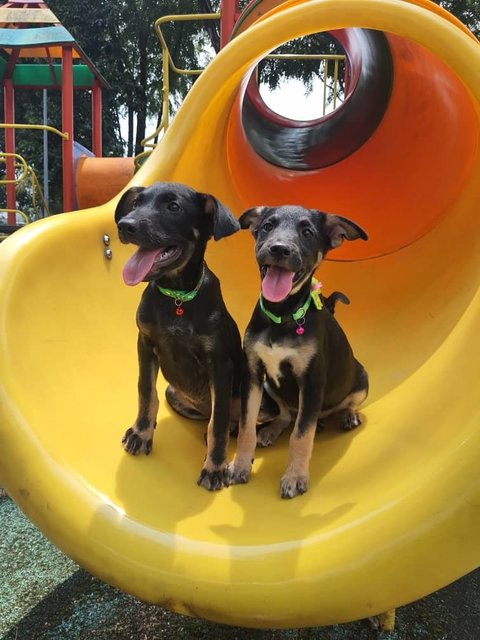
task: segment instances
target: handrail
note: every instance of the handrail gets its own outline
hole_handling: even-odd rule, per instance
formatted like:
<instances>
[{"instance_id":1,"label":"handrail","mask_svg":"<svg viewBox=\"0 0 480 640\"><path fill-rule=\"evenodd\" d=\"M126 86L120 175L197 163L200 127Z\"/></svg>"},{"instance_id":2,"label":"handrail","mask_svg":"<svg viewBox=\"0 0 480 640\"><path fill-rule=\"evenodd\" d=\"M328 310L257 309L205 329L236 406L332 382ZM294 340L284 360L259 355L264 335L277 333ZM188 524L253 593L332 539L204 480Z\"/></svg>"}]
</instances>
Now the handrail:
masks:
<instances>
[{"instance_id":1,"label":"handrail","mask_svg":"<svg viewBox=\"0 0 480 640\"><path fill-rule=\"evenodd\" d=\"M17 185L21 182L27 177L28 173L28 166L25 160L21 155L13 153L0 152L0 162L6 162L7 158L13 158L16 160L15 165L15 169L22 168L22 173L19 177L12 179L0 179L0 185L14 184Z\"/></svg>"},{"instance_id":2,"label":"handrail","mask_svg":"<svg viewBox=\"0 0 480 640\"><path fill-rule=\"evenodd\" d=\"M33 208L37 213L43 210L47 216L50 215L49 208L44 196L43 191L37 176L35 172L32 167L28 165L29 176L30 176L32 187L32 204ZM40 206L38 206L37 201L37 193L40 199Z\"/></svg>"},{"instance_id":3,"label":"handrail","mask_svg":"<svg viewBox=\"0 0 480 640\"><path fill-rule=\"evenodd\" d=\"M155 33L160 44L162 52L162 113L159 125L154 132L141 141L142 147L149 147L151 150L146 150L137 155L134 160L137 169L145 157L149 155L156 144L149 144L150 141L159 135L162 131L166 131L169 125L169 97L170 93L169 70L182 75L194 75L199 76L203 71L203 69L182 69L176 66L172 58L166 41L163 33L161 29L161 25L167 22L182 22L190 20L216 20L220 19L220 13L187 14L162 16L155 21L154 26Z\"/></svg>"},{"instance_id":4,"label":"handrail","mask_svg":"<svg viewBox=\"0 0 480 640\"><path fill-rule=\"evenodd\" d=\"M21 173L13 179L0 179L0 186L11 184L20 185L30 179L31 190L32 208L36 218L43 217L42 210L49 216L49 209L44 197L42 189L35 172L22 156L14 153L0 152L0 163L6 163L8 158L14 158L14 170L21 169ZM27 223L32 221L28 214L18 209L11 209L1 207L0 211L7 213L15 213L21 215Z\"/></svg>"},{"instance_id":5,"label":"handrail","mask_svg":"<svg viewBox=\"0 0 480 640\"><path fill-rule=\"evenodd\" d=\"M30 221L26 213L18 209L17 209L0 208L0 212L5 213L14 213L20 215L24 220L27 225Z\"/></svg>"},{"instance_id":6,"label":"handrail","mask_svg":"<svg viewBox=\"0 0 480 640\"><path fill-rule=\"evenodd\" d=\"M163 34L161 30L161 25L167 22L179 22L191 20L196 20L200 21L207 20L216 20L220 19L221 15L220 13L205 13L201 14L193 14L171 15L163 16L157 19L154 24L154 29L162 47L162 52L166 50L171 70L181 75L200 75L204 69L197 69L191 70L178 68L173 61Z\"/></svg>"},{"instance_id":7,"label":"handrail","mask_svg":"<svg viewBox=\"0 0 480 640\"><path fill-rule=\"evenodd\" d=\"M68 132L62 132L54 127L47 125L24 124L22 123L0 123L0 129L22 129L45 130L54 133L64 139L69 141L69 136Z\"/></svg>"},{"instance_id":8,"label":"handrail","mask_svg":"<svg viewBox=\"0 0 480 640\"><path fill-rule=\"evenodd\" d=\"M346 56L342 54L307 54L294 53L290 54L270 54L264 57L267 59L309 59L328 60L336 60L341 61L345 60Z\"/></svg>"}]
</instances>

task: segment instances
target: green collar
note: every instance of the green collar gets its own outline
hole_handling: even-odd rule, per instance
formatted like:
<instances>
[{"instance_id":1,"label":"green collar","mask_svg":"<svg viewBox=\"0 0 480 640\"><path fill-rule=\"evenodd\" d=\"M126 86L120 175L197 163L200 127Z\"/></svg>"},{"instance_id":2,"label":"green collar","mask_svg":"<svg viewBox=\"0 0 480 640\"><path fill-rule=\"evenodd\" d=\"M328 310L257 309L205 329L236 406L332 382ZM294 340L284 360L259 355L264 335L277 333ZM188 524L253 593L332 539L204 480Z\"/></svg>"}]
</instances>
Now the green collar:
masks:
<instances>
[{"instance_id":1,"label":"green collar","mask_svg":"<svg viewBox=\"0 0 480 640\"><path fill-rule=\"evenodd\" d=\"M274 314L265 308L262 295L260 295L259 302L260 308L266 317L276 324L281 324L290 317L295 321L297 321L303 318L308 310L312 301L311 293L309 295L306 301L302 306L289 316L279 316Z\"/></svg>"},{"instance_id":2,"label":"green collar","mask_svg":"<svg viewBox=\"0 0 480 640\"><path fill-rule=\"evenodd\" d=\"M276 324L281 324L291 317L297 323L296 333L301 336L304 332L303 324L305 323L305 316L313 300L316 310L321 310L323 306L320 296L321 285L316 278L312 278L311 291L305 303L289 316L279 316L271 312L265 308L262 295L260 295L259 302L260 309L266 317Z\"/></svg>"},{"instance_id":3,"label":"green collar","mask_svg":"<svg viewBox=\"0 0 480 640\"><path fill-rule=\"evenodd\" d=\"M183 303L193 300L195 298L203 283L205 278L205 265L203 265L202 274L197 284L193 290L189 291L175 290L163 287L157 285L158 290L164 295L173 298L175 302L176 310L176 314L179 316L183 315L184 312L182 308L181 309Z\"/></svg>"}]
</instances>

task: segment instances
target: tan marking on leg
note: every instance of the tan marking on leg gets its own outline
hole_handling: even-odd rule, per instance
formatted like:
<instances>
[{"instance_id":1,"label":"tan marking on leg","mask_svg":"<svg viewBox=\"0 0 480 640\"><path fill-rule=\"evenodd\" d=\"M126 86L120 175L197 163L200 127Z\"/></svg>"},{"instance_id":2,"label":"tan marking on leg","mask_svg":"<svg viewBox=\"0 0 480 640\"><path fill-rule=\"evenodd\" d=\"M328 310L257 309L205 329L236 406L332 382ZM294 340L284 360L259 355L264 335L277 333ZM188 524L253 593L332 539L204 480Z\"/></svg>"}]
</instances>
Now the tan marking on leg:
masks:
<instances>
[{"instance_id":1,"label":"tan marking on leg","mask_svg":"<svg viewBox=\"0 0 480 640\"><path fill-rule=\"evenodd\" d=\"M368 391L364 390L361 390L347 395L345 399L337 405L327 410L321 412L320 417L321 418L327 417L344 409L349 409L356 410L362 403L366 399Z\"/></svg>"},{"instance_id":2,"label":"tan marking on leg","mask_svg":"<svg viewBox=\"0 0 480 640\"><path fill-rule=\"evenodd\" d=\"M298 434L298 416L297 422L290 438L289 449L289 463L280 481L281 495L284 498L292 498L297 495L305 493L308 489L309 473L309 464L313 449L314 440L316 429L316 421L311 423L303 434Z\"/></svg>"},{"instance_id":3,"label":"tan marking on leg","mask_svg":"<svg viewBox=\"0 0 480 640\"><path fill-rule=\"evenodd\" d=\"M358 408L366 398L368 393L367 390L362 390L348 395L345 409L341 412L340 410L342 427L344 431L350 431L360 426L362 422L360 415L357 410Z\"/></svg>"},{"instance_id":4,"label":"tan marking on leg","mask_svg":"<svg viewBox=\"0 0 480 640\"><path fill-rule=\"evenodd\" d=\"M230 424L229 426L230 434L237 432L239 424L241 409L241 403L240 398L232 398L230 405Z\"/></svg>"},{"instance_id":5,"label":"tan marking on leg","mask_svg":"<svg viewBox=\"0 0 480 640\"><path fill-rule=\"evenodd\" d=\"M256 422L258 415L261 402L262 392L262 388L252 384L250 390L248 400L246 415L241 417L237 442L237 449L234 459L229 466L230 483L234 484L247 482L251 471L256 445Z\"/></svg>"}]
</instances>

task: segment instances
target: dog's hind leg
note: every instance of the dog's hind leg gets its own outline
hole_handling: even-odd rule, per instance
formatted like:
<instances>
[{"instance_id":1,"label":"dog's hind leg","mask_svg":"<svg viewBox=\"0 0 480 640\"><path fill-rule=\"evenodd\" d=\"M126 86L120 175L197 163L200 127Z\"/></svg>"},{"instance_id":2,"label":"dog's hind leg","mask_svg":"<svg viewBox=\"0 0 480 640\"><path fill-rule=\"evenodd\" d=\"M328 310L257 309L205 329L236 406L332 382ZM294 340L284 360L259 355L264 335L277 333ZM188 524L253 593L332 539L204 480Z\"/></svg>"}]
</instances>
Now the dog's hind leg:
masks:
<instances>
[{"instance_id":1,"label":"dog's hind leg","mask_svg":"<svg viewBox=\"0 0 480 640\"><path fill-rule=\"evenodd\" d=\"M342 404L343 406L337 413L340 419L340 426L343 431L350 431L360 426L362 422L358 409L367 396L367 390L362 390L351 393Z\"/></svg>"},{"instance_id":2,"label":"dog's hind leg","mask_svg":"<svg viewBox=\"0 0 480 640\"><path fill-rule=\"evenodd\" d=\"M356 360L357 376L357 381L354 389L343 402L339 412L341 428L346 431L350 431L360 426L362 422L358 410L360 406L365 400L368 394L369 384L367 372L360 363Z\"/></svg>"},{"instance_id":3,"label":"dog's hind leg","mask_svg":"<svg viewBox=\"0 0 480 640\"><path fill-rule=\"evenodd\" d=\"M194 420L209 420L211 412L209 407L205 406L199 407L187 398L183 393L169 385L168 385L165 392L165 395L167 402L172 409L184 417Z\"/></svg>"}]
</instances>

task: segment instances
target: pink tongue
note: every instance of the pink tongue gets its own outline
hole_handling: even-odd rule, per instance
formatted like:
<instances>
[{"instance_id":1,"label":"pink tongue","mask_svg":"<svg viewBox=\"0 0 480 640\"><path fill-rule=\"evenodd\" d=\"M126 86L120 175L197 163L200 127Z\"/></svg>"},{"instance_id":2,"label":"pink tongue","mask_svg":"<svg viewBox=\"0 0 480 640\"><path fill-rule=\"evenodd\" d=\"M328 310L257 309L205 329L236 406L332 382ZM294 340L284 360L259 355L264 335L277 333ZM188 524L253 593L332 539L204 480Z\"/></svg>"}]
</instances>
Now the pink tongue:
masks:
<instances>
[{"instance_id":1,"label":"pink tongue","mask_svg":"<svg viewBox=\"0 0 480 640\"><path fill-rule=\"evenodd\" d=\"M280 267L270 266L267 270L266 274L262 281L262 293L264 298L272 302L277 302L281 301L287 297L292 289L294 273Z\"/></svg>"},{"instance_id":2,"label":"pink tongue","mask_svg":"<svg viewBox=\"0 0 480 640\"><path fill-rule=\"evenodd\" d=\"M147 250L142 248L139 248L128 261L125 265L123 271L124 282L129 286L133 286L141 282L150 271L158 255L162 253L164 249Z\"/></svg>"}]
</instances>

